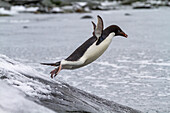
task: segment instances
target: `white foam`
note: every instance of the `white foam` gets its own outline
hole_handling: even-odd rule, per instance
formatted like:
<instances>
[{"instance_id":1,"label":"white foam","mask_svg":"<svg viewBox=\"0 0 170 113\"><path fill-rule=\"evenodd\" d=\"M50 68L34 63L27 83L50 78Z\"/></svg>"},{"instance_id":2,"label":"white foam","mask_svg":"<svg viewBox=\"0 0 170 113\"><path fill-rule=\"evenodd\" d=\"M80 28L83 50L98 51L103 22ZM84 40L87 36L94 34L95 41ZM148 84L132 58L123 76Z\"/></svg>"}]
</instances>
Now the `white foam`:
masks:
<instances>
[{"instance_id":1,"label":"white foam","mask_svg":"<svg viewBox=\"0 0 170 113\"><path fill-rule=\"evenodd\" d=\"M25 74L31 76L37 76L44 79L51 80L49 79L48 79L46 75L38 72L36 70L29 66L27 66L23 64L11 59L4 55L0 55L0 68L7 71L16 73L17 74Z\"/></svg>"},{"instance_id":2,"label":"white foam","mask_svg":"<svg viewBox=\"0 0 170 113\"><path fill-rule=\"evenodd\" d=\"M19 20L11 20L8 22L13 23L29 23L31 21L27 19L23 20L25 19L21 19Z\"/></svg>"},{"instance_id":3,"label":"white foam","mask_svg":"<svg viewBox=\"0 0 170 113\"><path fill-rule=\"evenodd\" d=\"M128 83L132 85L138 86L143 85L141 83L137 83L133 82L134 83Z\"/></svg>"},{"instance_id":4,"label":"white foam","mask_svg":"<svg viewBox=\"0 0 170 113\"><path fill-rule=\"evenodd\" d=\"M84 79L96 79L96 77L92 76L85 76Z\"/></svg>"},{"instance_id":5,"label":"white foam","mask_svg":"<svg viewBox=\"0 0 170 113\"><path fill-rule=\"evenodd\" d=\"M50 76L46 76L43 74L38 72L34 69L29 66L27 66L23 64L13 60L3 55L0 55L0 67L1 75L8 76L6 77L10 79L6 79L7 82L12 85L16 87L21 90L27 94L31 96L37 96L41 98L44 98L44 95L41 94L45 93L43 94L47 94L51 93L51 89L49 85L46 85L38 81L31 79L28 77L27 76L39 77L40 78L52 81L53 82L58 82L53 80L52 80L48 77Z\"/></svg>"},{"instance_id":6,"label":"white foam","mask_svg":"<svg viewBox=\"0 0 170 113\"><path fill-rule=\"evenodd\" d=\"M36 104L36 103L25 98L25 95L21 92L15 88L6 84L6 83L1 80L0 81L0 107L1 105L0 109L0 113L55 113L49 109L42 106L38 104Z\"/></svg>"},{"instance_id":7,"label":"white foam","mask_svg":"<svg viewBox=\"0 0 170 113\"><path fill-rule=\"evenodd\" d=\"M135 61L132 63L139 64L151 65L164 66L170 66L170 62L164 62L158 63L150 62L147 60L143 60L139 61Z\"/></svg>"},{"instance_id":8,"label":"white foam","mask_svg":"<svg viewBox=\"0 0 170 113\"><path fill-rule=\"evenodd\" d=\"M92 86L97 87L99 87L103 89L109 88L107 87L109 86L102 84L97 84L97 83Z\"/></svg>"},{"instance_id":9,"label":"white foam","mask_svg":"<svg viewBox=\"0 0 170 113\"><path fill-rule=\"evenodd\" d=\"M106 66L109 66L115 68L128 68L125 66L119 66L115 64L112 64L108 62L96 62L94 63Z\"/></svg>"},{"instance_id":10,"label":"white foam","mask_svg":"<svg viewBox=\"0 0 170 113\"><path fill-rule=\"evenodd\" d=\"M123 63L130 63L137 64L150 65L164 66L170 66L170 62L163 62L162 59L158 59L158 61L162 61L157 63L158 62L152 62L148 60L141 60L135 61L123 59L124 60L117 60L118 62Z\"/></svg>"},{"instance_id":11,"label":"white foam","mask_svg":"<svg viewBox=\"0 0 170 113\"><path fill-rule=\"evenodd\" d=\"M158 78L154 76L142 75L141 75L136 77L141 78L148 78L153 79Z\"/></svg>"},{"instance_id":12,"label":"white foam","mask_svg":"<svg viewBox=\"0 0 170 113\"><path fill-rule=\"evenodd\" d=\"M111 83L118 84L127 84L129 82L127 81L116 81Z\"/></svg>"}]
</instances>

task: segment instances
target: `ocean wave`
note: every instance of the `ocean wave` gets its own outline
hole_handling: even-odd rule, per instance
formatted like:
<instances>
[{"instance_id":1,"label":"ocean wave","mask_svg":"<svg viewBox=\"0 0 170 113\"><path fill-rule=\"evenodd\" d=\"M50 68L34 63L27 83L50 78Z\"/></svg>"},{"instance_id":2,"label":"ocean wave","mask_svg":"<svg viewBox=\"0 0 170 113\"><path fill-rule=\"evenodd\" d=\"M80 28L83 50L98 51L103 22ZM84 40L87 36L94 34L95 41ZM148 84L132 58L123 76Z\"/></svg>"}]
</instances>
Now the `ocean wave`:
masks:
<instances>
[{"instance_id":1,"label":"ocean wave","mask_svg":"<svg viewBox=\"0 0 170 113\"><path fill-rule=\"evenodd\" d=\"M33 96L44 97L43 93L47 94L50 93L50 86L48 86L38 81L33 80L32 78L37 77L50 81L52 81L44 74L36 71L36 70L29 66L27 66L21 63L9 58L8 57L4 55L0 55L0 77L3 78L7 78L5 79L4 79L7 83L15 87L16 87L24 92L30 96Z\"/></svg>"},{"instance_id":2,"label":"ocean wave","mask_svg":"<svg viewBox=\"0 0 170 113\"><path fill-rule=\"evenodd\" d=\"M124 112L126 111L140 113L140 111L135 110L131 108L124 106L123 106L112 101L108 101L104 99L98 97L85 92L60 81L52 79L48 76L44 74L37 71L31 67L19 62L12 59L4 55L0 55L0 81L1 85L0 89L2 89L3 93L0 93L1 98L5 98L6 99L1 99L0 103L0 111L8 113L11 111L7 109L9 104L15 107L10 108L13 113L27 113L31 111L27 111L27 106L31 110L33 109L32 113L36 113L39 112L44 113L46 112L53 113L53 111L62 113L69 112L82 112L103 113ZM22 108L16 107L9 102L22 103L20 102L21 98L23 101L23 97L25 100L24 101L22 105L25 105L25 107L21 106L21 104L17 104ZM37 111L27 105L29 103L32 105L37 105L36 103L37 103L42 106L36 108L40 111ZM10 92L10 95L8 95L9 99L11 99L11 95L16 99L12 101L8 100L5 95L5 91L7 91L6 93ZM10 86L16 87L14 88L18 89L24 93L25 97L17 94L20 91L12 90L14 89ZM27 101L26 102L27 98L26 97L27 97L32 101ZM6 84L7 82L9 85L8 87ZM101 86L105 88L108 86ZM31 102L35 102L35 103L31 103ZM1 108L2 106L3 108L2 110ZM26 103L28 103L24 104L25 101Z\"/></svg>"}]
</instances>

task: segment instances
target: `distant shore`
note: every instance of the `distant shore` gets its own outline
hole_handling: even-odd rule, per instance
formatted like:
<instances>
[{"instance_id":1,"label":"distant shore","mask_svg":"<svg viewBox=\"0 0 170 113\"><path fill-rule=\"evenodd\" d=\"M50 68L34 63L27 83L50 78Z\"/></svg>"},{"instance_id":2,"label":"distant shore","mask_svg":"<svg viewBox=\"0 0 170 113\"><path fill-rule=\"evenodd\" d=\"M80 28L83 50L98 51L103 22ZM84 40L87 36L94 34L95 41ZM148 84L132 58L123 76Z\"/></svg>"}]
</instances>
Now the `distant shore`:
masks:
<instances>
[{"instance_id":1,"label":"distant shore","mask_svg":"<svg viewBox=\"0 0 170 113\"><path fill-rule=\"evenodd\" d=\"M113 1L92 1L84 0L83 2L79 2L74 0L66 0L62 1L58 0L0 0L0 16L10 16L15 15L21 13L31 13L38 14L43 13L47 14L56 13L89 13L93 10L116 10L128 7L128 8L137 9L150 9L162 7L170 7L170 1L163 1L147 0L143 0L139 2L140 1L135 0L131 0Z\"/></svg>"}]
</instances>

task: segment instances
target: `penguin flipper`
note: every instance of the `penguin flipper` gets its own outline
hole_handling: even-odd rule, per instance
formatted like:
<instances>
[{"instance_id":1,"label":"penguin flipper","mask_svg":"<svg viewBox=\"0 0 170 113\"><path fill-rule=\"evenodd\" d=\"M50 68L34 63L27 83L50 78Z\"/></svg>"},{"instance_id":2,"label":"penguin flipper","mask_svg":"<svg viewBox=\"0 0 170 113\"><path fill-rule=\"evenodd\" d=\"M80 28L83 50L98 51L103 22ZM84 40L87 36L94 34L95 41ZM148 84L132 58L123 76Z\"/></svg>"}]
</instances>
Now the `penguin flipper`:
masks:
<instances>
[{"instance_id":1,"label":"penguin flipper","mask_svg":"<svg viewBox=\"0 0 170 113\"><path fill-rule=\"evenodd\" d=\"M98 15L97 18L98 16L98 20L97 27L92 21L92 23L94 27L94 33L93 34L99 39L101 36L103 32L103 29L104 27L102 18Z\"/></svg>"},{"instance_id":2,"label":"penguin flipper","mask_svg":"<svg viewBox=\"0 0 170 113\"><path fill-rule=\"evenodd\" d=\"M94 32L96 28L96 27L95 23L92 21L91 20L93 27Z\"/></svg>"},{"instance_id":3,"label":"penguin flipper","mask_svg":"<svg viewBox=\"0 0 170 113\"><path fill-rule=\"evenodd\" d=\"M94 30L92 34L95 36L95 34L96 24L92 21L91 21L93 26L93 30Z\"/></svg>"},{"instance_id":4,"label":"penguin flipper","mask_svg":"<svg viewBox=\"0 0 170 113\"><path fill-rule=\"evenodd\" d=\"M59 66L60 64L60 60L59 62L53 63L39 63L43 65L55 66Z\"/></svg>"}]
</instances>

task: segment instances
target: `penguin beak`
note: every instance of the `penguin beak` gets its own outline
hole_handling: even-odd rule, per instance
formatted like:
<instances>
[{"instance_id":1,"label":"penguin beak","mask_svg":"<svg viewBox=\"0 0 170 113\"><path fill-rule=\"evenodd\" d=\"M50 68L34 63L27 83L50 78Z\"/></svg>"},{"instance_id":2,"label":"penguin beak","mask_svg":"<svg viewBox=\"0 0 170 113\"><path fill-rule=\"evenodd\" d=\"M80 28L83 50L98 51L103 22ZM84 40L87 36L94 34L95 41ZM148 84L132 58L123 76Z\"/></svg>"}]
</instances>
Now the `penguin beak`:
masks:
<instances>
[{"instance_id":1,"label":"penguin beak","mask_svg":"<svg viewBox=\"0 0 170 113\"><path fill-rule=\"evenodd\" d=\"M123 32L119 32L119 35L124 37L127 38L129 36Z\"/></svg>"}]
</instances>

